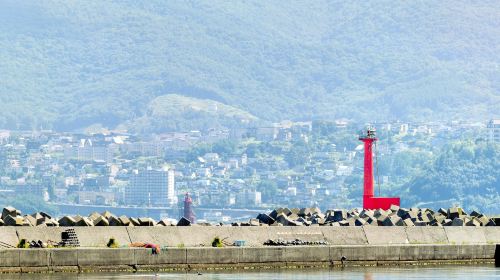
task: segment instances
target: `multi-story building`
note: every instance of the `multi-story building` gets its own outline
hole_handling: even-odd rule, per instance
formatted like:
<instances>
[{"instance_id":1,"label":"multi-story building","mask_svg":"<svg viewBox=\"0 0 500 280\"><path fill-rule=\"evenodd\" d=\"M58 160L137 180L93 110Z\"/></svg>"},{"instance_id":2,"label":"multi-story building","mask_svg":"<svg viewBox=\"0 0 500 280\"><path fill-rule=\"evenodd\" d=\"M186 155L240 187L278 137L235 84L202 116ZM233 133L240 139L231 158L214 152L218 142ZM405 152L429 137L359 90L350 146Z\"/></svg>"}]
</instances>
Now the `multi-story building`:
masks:
<instances>
[{"instance_id":1,"label":"multi-story building","mask_svg":"<svg viewBox=\"0 0 500 280\"><path fill-rule=\"evenodd\" d=\"M107 144L99 143L98 144L94 143L89 139L82 139L78 146L70 145L66 146L64 150L64 154L66 159L76 159L80 161L102 161L107 162L112 161L113 157L114 149L109 149Z\"/></svg>"},{"instance_id":2,"label":"multi-story building","mask_svg":"<svg viewBox=\"0 0 500 280\"><path fill-rule=\"evenodd\" d=\"M491 142L495 142L500 143L500 119L494 119L489 121L487 128L488 128L488 140Z\"/></svg>"},{"instance_id":3,"label":"multi-story building","mask_svg":"<svg viewBox=\"0 0 500 280\"><path fill-rule=\"evenodd\" d=\"M176 204L175 189L175 174L174 170L143 170L145 171L140 171L130 177L129 185L127 187L125 191L125 203L131 205L160 206L166 206Z\"/></svg>"}]
</instances>

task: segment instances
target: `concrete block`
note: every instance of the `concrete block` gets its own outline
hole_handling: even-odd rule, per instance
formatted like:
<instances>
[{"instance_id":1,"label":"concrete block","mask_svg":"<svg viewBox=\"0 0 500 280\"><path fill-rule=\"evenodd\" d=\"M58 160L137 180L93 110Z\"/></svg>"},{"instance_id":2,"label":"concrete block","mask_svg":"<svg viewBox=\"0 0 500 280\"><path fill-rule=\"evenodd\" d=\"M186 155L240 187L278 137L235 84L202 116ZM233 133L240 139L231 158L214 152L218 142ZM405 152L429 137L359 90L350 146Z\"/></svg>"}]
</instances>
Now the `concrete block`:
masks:
<instances>
[{"instance_id":1,"label":"concrete block","mask_svg":"<svg viewBox=\"0 0 500 280\"><path fill-rule=\"evenodd\" d=\"M260 213L257 217L257 218L259 221L261 223L270 225L276 221L271 217L268 215L264 213Z\"/></svg>"},{"instance_id":2,"label":"concrete block","mask_svg":"<svg viewBox=\"0 0 500 280\"><path fill-rule=\"evenodd\" d=\"M246 246L253 247L261 246L270 239L275 240L279 238L288 239L287 233L291 233L291 227L230 227L228 234L230 236L227 240L230 244L236 240L245 240Z\"/></svg>"},{"instance_id":3,"label":"concrete block","mask_svg":"<svg viewBox=\"0 0 500 280\"><path fill-rule=\"evenodd\" d=\"M418 254L417 259L420 260L434 260L436 255L435 246L436 245L413 245L417 247L418 247Z\"/></svg>"},{"instance_id":4,"label":"concrete block","mask_svg":"<svg viewBox=\"0 0 500 280\"><path fill-rule=\"evenodd\" d=\"M444 228L450 244L486 244L487 242L485 235L485 227L446 227Z\"/></svg>"},{"instance_id":5,"label":"concrete block","mask_svg":"<svg viewBox=\"0 0 500 280\"><path fill-rule=\"evenodd\" d=\"M132 249L126 248L118 248L114 249L102 248L77 248L78 260L78 266L89 266L100 265L104 266L119 265L135 265L135 257Z\"/></svg>"},{"instance_id":6,"label":"concrete block","mask_svg":"<svg viewBox=\"0 0 500 280\"><path fill-rule=\"evenodd\" d=\"M328 222L339 222L346 219L347 217L347 213L345 210L341 209L334 209L336 210L331 210L327 211L327 215L326 220Z\"/></svg>"},{"instance_id":7,"label":"concrete block","mask_svg":"<svg viewBox=\"0 0 500 280\"><path fill-rule=\"evenodd\" d=\"M405 227L376 227L365 226L363 229L366 235L367 241L368 239L368 244L374 245L385 244L408 244L409 242L405 231Z\"/></svg>"},{"instance_id":8,"label":"concrete block","mask_svg":"<svg viewBox=\"0 0 500 280\"><path fill-rule=\"evenodd\" d=\"M342 256L346 257L347 261L360 261L375 260L375 257L376 258L374 254L373 249L369 248L371 246L342 246L341 248L341 252Z\"/></svg>"},{"instance_id":9,"label":"concrete block","mask_svg":"<svg viewBox=\"0 0 500 280\"><path fill-rule=\"evenodd\" d=\"M30 215L25 215L24 218L27 223L31 226L37 226L37 222L38 222L36 218Z\"/></svg>"},{"instance_id":10,"label":"concrete block","mask_svg":"<svg viewBox=\"0 0 500 280\"><path fill-rule=\"evenodd\" d=\"M403 220L403 222L404 226L409 227L411 227L415 225L411 219L412 218L407 218Z\"/></svg>"},{"instance_id":11,"label":"concrete block","mask_svg":"<svg viewBox=\"0 0 500 280\"><path fill-rule=\"evenodd\" d=\"M62 249L55 248L49 250L50 255L49 256L49 262L50 266L77 266L78 264L78 256L77 249L66 249L62 248Z\"/></svg>"},{"instance_id":12,"label":"concrete block","mask_svg":"<svg viewBox=\"0 0 500 280\"><path fill-rule=\"evenodd\" d=\"M140 221L139 223L138 219L131 217L129 219L130 226L140 226Z\"/></svg>"},{"instance_id":13,"label":"concrete block","mask_svg":"<svg viewBox=\"0 0 500 280\"><path fill-rule=\"evenodd\" d=\"M187 258L186 248L170 248L161 250L160 254L153 255L151 249L139 248L133 249L135 256L135 262L139 265L150 265L173 264L186 264Z\"/></svg>"},{"instance_id":14,"label":"concrete block","mask_svg":"<svg viewBox=\"0 0 500 280\"><path fill-rule=\"evenodd\" d=\"M3 220L6 226L30 226L29 222L22 216L14 216L8 215L4 217Z\"/></svg>"},{"instance_id":15,"label":"concrete block","mask_svg":"<svg viewBox=\"0 0 500 280\"><path fill-rule=\"evenodd\" d=\"M484 231L486 242L488 244L500 244L500 227L484 227L483 231Z\"/></svg>"},{"instance_id":16,"label":"concrete block","mask_svg":"<svg viewBox=\"0 0 500 280\"><path fill-rule=\"evenodd\" d=\"M23 249L3 249L1 250L0 251L0 267L19 267L20 265L20 255L19 251Z\"/></svg>"},{"instance_id":17,"label":"concrete block","mask_svg":"<svg viewBox=\"0 0 500 280\"><path fill-rule=\"evenodd\" d=\"M186 258L188 264L234 264L239 263L240 251L243 250L254 250L247 248L248 249L242 248L211 248L186 248Z\"/></svg>"},{"instance_id":18,"label":"concrete block","mask_svg":"<svg viewBox=\"0 0 500 280\"><path fill-rule=\"evenodd\" d=\"M157 226L172 226L172 222L167 219L163 219L159 221L158 221L156 225Z\"/></svg>"},{"instance_id":19,"label":"concrete block","mask_svg":"<svg viewBox=\"0 0 500 280\"><path fill-rule=\"evenodd\" d=\"M138 219L138 220L140 224L140 226L153 226L157 223L156 222L154 219L147 217L142 217Z\"/></svg>"},{"instance_id":20,"label":"concrete block","mask_svg":"<svg viewBox=\"0 0 500 280\"><path fill-rule=\"evenodd\" d=\"M356 218L354 224L355 222L355 226L362 226L368 223L362 218Z\"/></svg>"},{"instance_id":21,"label":"concrete block","mask_svg":"<svg viewBox=\"0 0 500 280\"><path fill-rule=\"evenodd\" d=\"M466 226L474 226L478 227L481 226L481 222L478 218L474 217L466 223Z\"/></svg>"},{"instance_id":22,"label":"concrete block","mask_svg":"<svg viewBox=\"0 0 500 280\"><path fill-rule=\"evenodd\" d=\"M2 214L1 218L4 219L9 215L13 217L21 215L21 212L13 207L12 206L8 206L4 208L3 207Z\"/></svg>"},{"instance_id":23,"label":"concrete block","mask_svg":"<svg viewBox=\"0 0 500 280\"><path fill-rule=\"evenodd\" d=\"M211 246L212 243L215 237L219 237L223 243L227 243L231 244L236 240L232 238L232 234L233 230L232 227L199 227L195 229L194 227L178 227L177 229L180 236L183 244L187 247ZM239 229L250 228L248 227L242 227ZM254 228L260 228L259 226Z\"/></svg>"},{"instance_id":24,"label":"concrete block","mask_svg":"<svg viewBox=\"0 0 500 280\"><path fill-rule=\"evenodd\" d=\"M183 237L179 231L180 227L126 227L129 237L130 235L131 242L136 242L153 243L158 245L161 247L169 246L167 247L190 246L185 244ZM192 232L190 233L183 232L183 234L194 235ZM190 227L192 231L194 229Z\"/></svg>"},{"instance_id":25,"label":"concrete block","mask_svg":"<svg viewBox=\"0 0 500 280\"><path fill-rule=\"evenodd\" d=\"M446 219L442 221L442 225L445 226L452 226L452 220L450 219Z\"/></svg>"},{"instance_id":26,"label":"concrete block","mask_svg":"<svg viewBox=\"0 0 500 280\"><path fill-rule=\"evenodd\" d=\"M452 207L447 210L447 218L452 220L461 216L465 214L462 208L458 207Z\"/></svg>"},{"instance_id":27,"label":"concrete block","mask_svg":"<svg viewBox=\"0 0 500 280\"><path fill-rule=\"evenodd\" d=\"M484 215L480 215L477 217L475 217L480 223L481 226L485 226L490 222L490 218Z\"/></svg>"},{"instance_id":28,"label":"concrete block","mask_svg":"<svg viewBox=\"0 0 500 280\"><path fill-rule=\"evenodd\" d=\"M292 240L299 239L302 241L308 241L312 242L319 241L326 241L322 231L322 228L318 227L285 227L282 229L287 229L290 234L288 235L281 234L285 232L279 232L281 237L282 238L286 240Z\"/></svg>"},{"instance_id":29,"label":"concrete block","mask_svg":"<svg viewBox=\"0 0 500 280\"><path fill-rule=\"evenodd\" d=\"M377 246L366 246L367 252L367 256L368 260L372 260L370 256L374 256L374 260L392 261L396 261L400 259L400 248L403 246L395 245L389 245L391 246L384 245L381 245Z\"/></svg>"},{"instance_id":30,"label":"concrete block","mask_svg":"<svg viewBox=\"0 0 500 280\"><path fill-rule=\"evenodd\" d=\"M408 240L410 244L448 244L448 240L444 228L440 227L406 227L405 229Z\"/></svg>"},{"instance_id":31,"label":"concrete block","mask_svg":"<svg viewBox=\"0 0 500 280\"><path fill-rule=\"evenodd\" d=\"M484 245L484 251L486 260L487 259L494 259L495 257L496 245L494 244L487 244L489 245Z\"/></svg>"},{"instance_id":32,"label":"concrete block","mask_svg":"<svg viewBox=\"0 0 500 280\"><path fill-rule=\"evenodd\" d=\"M354 220L351 218L346 219L348 220L344 220L337 223L341 226L350 226L350 225L354 226Z\"/></svg>"},{"instance_id":33,"label":"concrete block","mask_svg":"<svg viewBox=\"0 0 500 280\"><path fill-rule=\"evenodd\" d=\"M98 216L97 218L93 219L93 222L94 226L109 226L109 222L106 217L102 216Z\"/></svg>"},{"instance_id":34,"label":"concrete block","mask_svg":"<svg viewBox=\"0 0 500 280\"><path fill-rule=\"evenodd\" d=\"M123 215L118 218L119 222L120 223L124 226L129 226L131 223L130 219L127 216Z\"/></svg>"},{"instance_id":35,"label":"concrete block","mask_svg":"<svg viewBox=\"0 0 500 280\"><path fill-rule=\"evenodd\" d=\"M374 211L369 209L364 209L360 212L359 217L364 218L369 218L367 217L374 218Z\"/></svg>"},{"instance_id":36,"label":"concrete block","mask_svg":"<svg viewBox=\"0 0 500 280\"><path fill-rule=\"evenodd\" d=\"M88 218L91 220L94 220L101 216L101 214L97 212L94 212L89 215L88 214Z\"/></svg>"},{"instance_id":37,"label":"concrete block","mask_svg":"<svg viewBox=\"0 0 500 280\"><path fill-rule=\"evenodd\" d=\"M283 254L284 259L288 262L330 262L330 250L328 246L313 246L315 247L309 246L294 246L290 247L285 247Z\"/></svg>"},{"instance_id":38,"label":"concrete block","mask_svg":"<svg viewBox=\"0 0 500 280\"><path fill-rule=\"evenodd\" d=\"M70 216L64 216L58 220L59 225L62 226L75 226L76 222L74 218Z\"/></svg>"},{"instance_id":39,"label":"concrete block","mask_svg":"<svg viewBox=\"0 0 500 280\"><path fill-rule=\"evenodd\" d=\"M399 260L404 261L416 261L420 259L420 255L419 248L423 246L421 245L403 245L399 247ZM433 247L431 251L432 253L432 258L434 254L434 252Z\"/></svg>"},{"instance_id":40,"label":"concrete block","mask_svg":"<svg viewBox=\"0 0 500 280\"><path fill-rule=\"evenodd\" d=\"M454 218L451 225L454 226L464 226L466 222L464 219L457 217L455 218Z\"/></svg>"},{"instance_id":41,"label":"concrete block","mask_svg":"<svg viewBox=\"0 0 500 280\"><path fill-rule=\"evenodd\" d=\"M94 225L92 220L90 218L86 217L76 216L75 219L75 226L82 227L87 227L92 226Z\"/></svg>"},{"instance_id":42,"label":"concrete block","mask_svg":"<svg viewBox=\"0 0 500 280\"><path fill-rule=\"evenodd\" d=\"M191 225L191 221L184 217L183 217L178 221L177 226L189 226Z\"/></svg>"},{"instance_id":43,"label":"concrete block","mask_svg":"<svg viewBox=\"0 0 500 280\"><path fill-rule=\"evenodd\" d=\"M341 246L329 246L330 260L333 261L341 261L342 256L342 250Z\"/></svg>"},{"instance_id":44,"label":"concrete block","mask_svg":"<svg viewBox=\"0 0 500 280\"><path fill-rule=\"evenodd\" d=\"M463 245L459 246L458 254L457 258L460 259L484 259L486 255L485 249L486 245L480 245L476 244L474 245Z\"/></svg>"},{"instance_id":45,"label":"concrete block","mask_svg":"<svg viewBox=\"0 0 500 280\"><path fill-rule=\"evenodd\" d=\"M11 227L3 226L1 227L0 228L0 241L3 243L16 247L19 241L16 231L16 227Z\"/></svg>"},{"instance_id":46,"label":"concrete block","mask_svg":"<svg viewBox=\"0 0 500 280\"><path fill-rule=\"evenodd\" d=\"M102 216L109 220L110 217L116 217L115 215L108 211L105 211L101 213L101 217Z\"/></svg>"},{"instance_id":47,"label":"concrete block","mask_svg":"<svg viewBox=\"0 0 500 280\"><path fill-rule=\"evenodd\" d=\"M121 220L115 216L111 215L112 216L107 217L108 223L109 221L109 226L124 226Z\"/></svg>"},{"instance_id":48,"label":"concrete block","mask_svg":"<svg viewBox=\"0 0 500 280\"><path fill-rule=\"evenodd\" d=\"M460 247L462 245L434 245L434 259L437 260L454 260L458 259Z\"/></svg>"},{"instance_id":49,"label":"concrete block","mask_svg":"<svg viewBox=\"0 0 500 280\"><path fill-rule=\"evenodd\" d=\"M481 215L482 215L482 214L475 210L473 210L470 214L471 217L477 217Z\"/></svg>"},{"instance_id":50,"label":"concrete block","mask_svg":"<svg viewBox=\"0 0 500 280\"><path fill-rule=\"evenodd\" d=\"M331 245L364 245L368 243L364 230L365 227L320 227L321 232L326 240ZM370 225L366 227L371 227Z\"/></svg>"},{"instance_id":51,"label":"concrete block","mask_svg":"<svg viewBox=\"0 0 500 280\"><path fill-rule=\"evenodd\" d=\"M131 243L126 227L74 227L75 231L79 240L81 247L105 247L109 240L112 236L120 246L125 245Z\"/></svg>"},{"instance_id":52,"label":"concrete block","mask_svg":"<svg viewBox=\"0 0 500 280\"><path fill-rule=\"evenodd\" d=\"M240 252L239 261L241 263L268 263L285 262L287 261L284 257L286 247L262 247L258 248L241 248Z\"/></svg>"},{"instance_id":53,"label":"concrete block","mask_svg":"<svg viewBox=\"0 0 500 280\"><path fill-rule=\"evenodd\" d=\"M49 254L50 256L49 250L51 249L21 249L20 251L19 249L20 266L23 267L48 267L49 265Z\"/></svg>"}]
</instances>

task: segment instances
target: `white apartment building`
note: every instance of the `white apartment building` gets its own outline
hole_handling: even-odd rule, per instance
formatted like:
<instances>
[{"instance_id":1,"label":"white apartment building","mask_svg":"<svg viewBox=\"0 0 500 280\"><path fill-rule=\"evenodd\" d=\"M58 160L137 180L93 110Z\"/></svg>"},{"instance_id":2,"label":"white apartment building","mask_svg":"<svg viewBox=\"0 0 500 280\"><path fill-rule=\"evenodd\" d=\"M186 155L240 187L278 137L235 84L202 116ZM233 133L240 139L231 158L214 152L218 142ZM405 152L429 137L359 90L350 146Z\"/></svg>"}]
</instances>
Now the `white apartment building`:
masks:
<instances>
[{"instance_id":1,"label":"white apartment building","mask_svg":"<svg viewBox=\"0 0 500 280\"><path fill-rule=\"evenodd\" d=\"M129 184L125 190L125 203L129 205L156 206L167 206L175 204L177 199L175 196L175 170L142 170L131 176Z\"/></svg>"}]
</instances>

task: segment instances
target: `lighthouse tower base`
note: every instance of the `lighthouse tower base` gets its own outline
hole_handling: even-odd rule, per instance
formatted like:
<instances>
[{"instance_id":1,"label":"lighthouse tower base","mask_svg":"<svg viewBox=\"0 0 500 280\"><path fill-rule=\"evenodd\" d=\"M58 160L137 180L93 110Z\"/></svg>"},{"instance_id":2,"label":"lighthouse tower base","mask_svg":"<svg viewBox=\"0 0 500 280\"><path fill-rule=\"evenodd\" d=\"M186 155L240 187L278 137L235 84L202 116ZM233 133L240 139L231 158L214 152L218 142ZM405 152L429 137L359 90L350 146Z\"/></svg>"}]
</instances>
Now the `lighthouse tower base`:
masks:
<instances>
[{"instance_id":1,"label":"lighthouse tower base","mask_svg":"<svg viewBox=\"0 0 500 280\"><path fill-rule=\"evenodd\" d=\"M388 210L392 205L396 205L399 206L400 204L400 198L396 197L392 198L388 197L368 197L364 196L363 201L363 208L366 209L379 209Z\"/></svg>"}]
</instances>

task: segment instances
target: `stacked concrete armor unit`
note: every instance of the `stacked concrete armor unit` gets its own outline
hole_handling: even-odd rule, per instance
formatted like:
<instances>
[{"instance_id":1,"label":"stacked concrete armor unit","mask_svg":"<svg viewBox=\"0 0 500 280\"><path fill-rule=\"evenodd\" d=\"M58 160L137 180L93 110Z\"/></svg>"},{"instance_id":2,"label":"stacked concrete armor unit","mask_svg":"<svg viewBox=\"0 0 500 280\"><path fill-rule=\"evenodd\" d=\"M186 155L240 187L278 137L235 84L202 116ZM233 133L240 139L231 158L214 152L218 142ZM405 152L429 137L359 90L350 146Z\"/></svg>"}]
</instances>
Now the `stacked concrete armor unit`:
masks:
<instances>
[{"instance_id":1,"label":"stacked concrete armor unit","mask_svg":"<svg viewBox=\"0 0 500 280\"><path fill-rule=\"evenodd\" d=\"M367 225L374 226L495 226L500 225L500 217L488 216L475 211L467 213L460 207L454 207L446 209L442 208L436 211L425 208L402 208L392 205L390 209L362 210L354 209L349 211L342 209L327 210L323 212L318 208L279 208L267 213L262 213L247 222L236 222L229 225L234 226L363 226ZM93 213L88 216L65 216L57 219L44 212L39 212L29 215L24 215L18 210L12 207L5 207L2 212L2 216L0 220L0 226L9 226L76 227L109 226L127 226L131 227L146 226L192 226L192 221L182 217L175 225L166 219L158 221L148 217L137 218L124 216L117 216L107 211L103 213ZM211 223L201 223L196 225L211 226ZM216 227L224 224L217 222Z\"/></svg>"},{"instance_id":2,"label":"stacked concrete armor unit","mask_svg":"<svg viewBox=\"0 0 500 280\"><path fill-rule=\"evenodd\" d=\"M460 207L454 207L446 209L442 208L436 211L425 208L402 208L393 205L388 209L364 210L352 209L354 210L334 209L323 212L318 208L279 208L267 213L262 213L246 222L236 222L227 225L234 226L336 226L459 226L493 226L500 225L500 217L487 215L474 211L467 213ZM68 227L121 226L135 227L154 226L191 226L195 225L188 219L182 217L175 225L166 219L158 221L148 217L141 217L137 218L124 216L117 216L107 211L102 213L93 213L88 216L65 216L57 219L44 212L39 212L29 215L24 215L18 210L12 207L7 207L3 209L0 221L0 226ZM212 226L210 223L198 223L197 226ZM217 223L212 225L222 227L223 223Z\"/></svg>"},{"instance_id":3,"label":"stacked concrete armor unit","mask_svg":"<svg viewBox=\"0 0 500 280\"><path fill-rule=\"evenodd\" d=\"M454 207L447 209L442 208L437 211L425 208L412 208L408 209L393 205L387 210L380 209L372 210L362 210L354 209L349 211L342 209L329 210L322 212L317 208L304 208L300 209L296 208L279 208L274 210L270 213L261 213L254 219L240 225L249 225L292 226L363 226L367 225L374 226L493 226L500 225L500 217L489 217L481 213L474 211L468 214L461 207Z\"/></svg>"}]
</instances>

